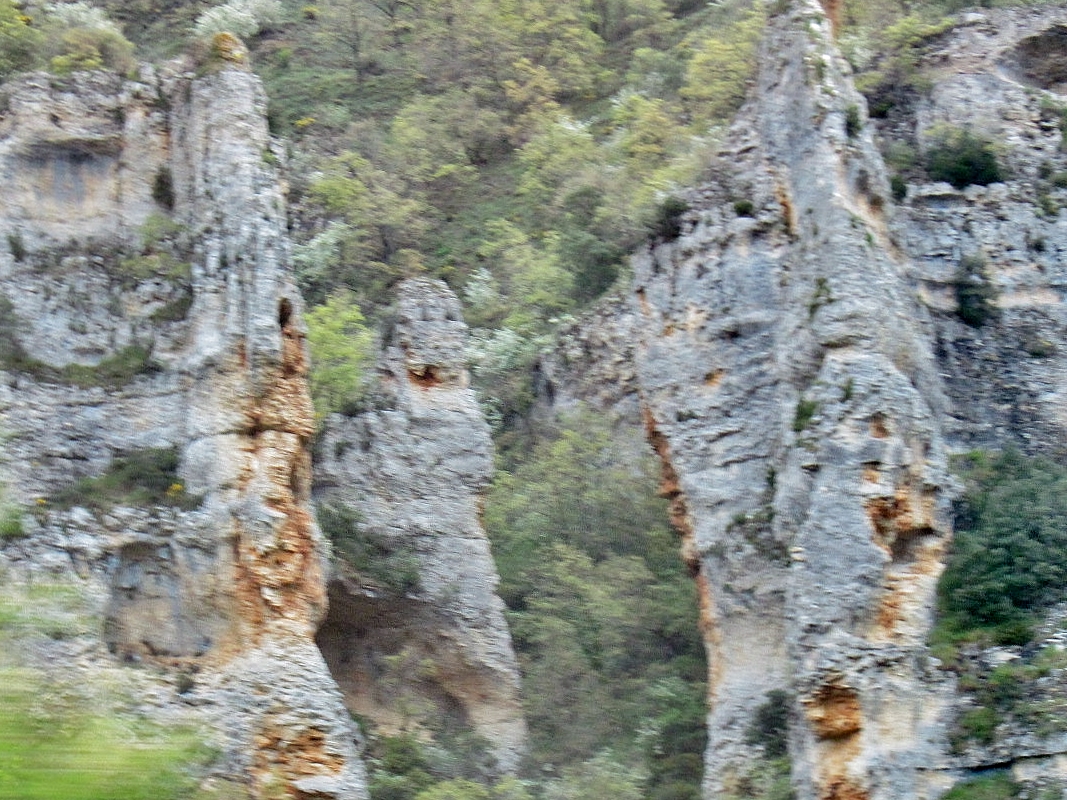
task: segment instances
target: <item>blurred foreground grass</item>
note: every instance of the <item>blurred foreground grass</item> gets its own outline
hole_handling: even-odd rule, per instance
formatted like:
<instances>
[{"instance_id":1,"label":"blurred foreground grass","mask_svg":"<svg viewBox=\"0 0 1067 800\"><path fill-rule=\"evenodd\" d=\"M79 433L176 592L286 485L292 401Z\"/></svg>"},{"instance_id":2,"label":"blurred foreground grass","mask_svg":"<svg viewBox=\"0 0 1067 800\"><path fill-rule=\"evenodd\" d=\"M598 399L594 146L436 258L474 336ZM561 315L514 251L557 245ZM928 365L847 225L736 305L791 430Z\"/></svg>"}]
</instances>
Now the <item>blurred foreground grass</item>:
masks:
<instances>
[{"instance_id":1,"label":"blurred foreground grass","mask_svg":"<svg viewBox=\"0 0 1067 800\"><path fill-rule=\"evenodd\" d=\"M53 583L19 584L0 573L0 800L172 800L211 797L197 791L197 784L215 754L189 726L166 727L137 712L131 672L104 664L87 667L48 662L59 642L92 634L97 624L90 603L77 586Z\"/></svg>"}]
</instances>

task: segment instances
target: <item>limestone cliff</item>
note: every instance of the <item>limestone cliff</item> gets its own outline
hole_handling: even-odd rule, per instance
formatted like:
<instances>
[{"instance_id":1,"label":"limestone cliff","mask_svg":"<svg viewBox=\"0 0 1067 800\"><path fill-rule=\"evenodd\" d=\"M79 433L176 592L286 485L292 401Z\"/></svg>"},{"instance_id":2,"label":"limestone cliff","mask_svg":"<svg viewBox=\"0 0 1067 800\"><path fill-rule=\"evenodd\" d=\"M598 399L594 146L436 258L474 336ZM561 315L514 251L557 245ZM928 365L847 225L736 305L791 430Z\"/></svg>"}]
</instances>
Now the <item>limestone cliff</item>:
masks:
<instances>
[{"instance_id":1,"label":"limestone cliff","mask_svg":"<svg viewBox=\"0 0 1067 800\"><path fill-rule=\"evenodd\" d=\"M486 740L500 770L514 770L524 749L525 726L519 701L519 676L501 601L495 593L497 575L480 520L481 495L492 471L492 446L487 425L469 383L466 361L467 332L457 297L440 281L409 280L400 285L397 318L379 365L379 380L366 410L352 417L331 416L324 434L315 473L315 497L331 513L347 508L358 514L347 537L372 546L378 563L353 563L342 552L354 542L336 541L341 553L330 587L330 612L317 639L351 709L376 722L385 732L434 725L472 730Z\"/></svg>"},{"instance_id":2,"label":"limestone cliff","mask_svg":"<svg viewBox=\"0 0 1067 800\"><path fill-rule=\"evenodd\" d=\"M932 676L924 666L924 638L949 525L939 379L922 326L924 315L907 282L907 264L887 236L888 186L868 129L852 137L845 130L846 108L861 103L833 46L829 21L815 4L800 3L770 22L753 101L735 124L724 182L696 194L683 236L635 260L635 286L645 334L636 353L649 437L665 461L679 525L702 587L710 676L710 737L705 782L710 797L734 791L754 753L744 737L755 710L775 688L794 692L799 707L792 736L793 782L802 798L926 797L933 793L925 770L937 766L938 699L928 691ZM752 201L753 216L738 215L734 201Z\"/></svg>"},{"instance_id":3,"label":"limestone cliff","mask_svg":"<svg viewBox=\"0 0 1067 800\"><path fill-rule=\"evenodd\" d=\"M1015 443L1033 452L1063 452L1062 191L1052 178L1065 168L1056 98L1063 89L1063 8L963 14L926 58L934 89L881 120L870 120L837 47L833 19L815 2L796 2L770 19L750 100L729 132L707 184L684 195L691 209L680 217L680 235L635 256L631 298L615 300L564 334L561 349L540 368L556 404L575 397L625 410L639 398L650 441L664 462L664 482L685 554L700 584L711 688L705 796L744 796L758 778L760 749L751 736L752 722L773 689L793 697L792 782L799 798L935 798L970 768L1013 765L1021 778L1053 768L1061 737L1000 742L989 751L952 752L946 735L957 715L954 678L928 657L925 641L951 526L950 503L957 490L947 471L948 452ZM894 201L881 149L905 143L920 160L946 122L996 141L1005 182L961 189L913 178L900 204ZM980 325L960 318L961 264L979 264L989 306ZM590 379L609 375L611 389Z\"/></svg>"},{"instance_id":4,"label":"limestone cliff","mask_svg":"<svg viewBox=\"0 0 1067 800\"><path fill-rule=\"evenodd\" d=\"M284 208L259 80L236 65L223 64L199 77L181 67L143 70L141 80L128 82L103 73L82 73L66 78L35 74L5 85L7 100L0 126L0 164L7 189L0 203L0 222L7 246L0 249L0 290L4 305L2 411L7 444L3 475L12 497L35 508L22 538L4 542L2 564L17 573L77 576L96 589L105 607L107 646L126 660L171 664L194 676L174 702L192 703L222 735L224 757L218 772L251 786L255 796L282 789L288 796L358 798L366 793L355 728L313 639L326 607L326 551L311 509L310 440L315 427L307 386L300 299L290 279Z\"/></svg>"}]
</instances>

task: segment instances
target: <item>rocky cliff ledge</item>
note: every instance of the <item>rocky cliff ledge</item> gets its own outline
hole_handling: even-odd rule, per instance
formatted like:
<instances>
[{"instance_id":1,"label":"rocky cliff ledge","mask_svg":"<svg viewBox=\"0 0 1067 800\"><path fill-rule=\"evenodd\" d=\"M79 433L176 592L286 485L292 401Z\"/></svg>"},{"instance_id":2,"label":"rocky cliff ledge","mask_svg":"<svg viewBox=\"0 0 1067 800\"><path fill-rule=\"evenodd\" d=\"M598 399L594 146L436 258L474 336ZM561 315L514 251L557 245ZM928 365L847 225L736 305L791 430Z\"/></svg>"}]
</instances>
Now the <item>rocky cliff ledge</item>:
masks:
<instances>
[{"instance_id":1,"label":"rocky cliff ledge","mask_svg":"<svg viewBox=\"0 0 1067 800\"><path fill-rule=\"evenodd\" d=\"M0 293L4 311L0 397L7 443L3 477L11 497L36 509L22 538L5 542L1 561L14 574L45 574L83 581L102 598L107 648L126 660L170 665L193 677L174 701L196 705L222 735L221 773L251 786L256 797L280 787L294 797L360 798L366 794L355 729L313 637L326 608L326 552L311 509L310 441L315 427L307 386L300 299L290 279L284 208L265 119L265 98L256 77L232 64L220 63L200 77L180 70L145 70L135 83L94 72L63 78L35 74L9 84L0 131L0 165L7 189L0 203Z\"/></svg>"}]
</instances>

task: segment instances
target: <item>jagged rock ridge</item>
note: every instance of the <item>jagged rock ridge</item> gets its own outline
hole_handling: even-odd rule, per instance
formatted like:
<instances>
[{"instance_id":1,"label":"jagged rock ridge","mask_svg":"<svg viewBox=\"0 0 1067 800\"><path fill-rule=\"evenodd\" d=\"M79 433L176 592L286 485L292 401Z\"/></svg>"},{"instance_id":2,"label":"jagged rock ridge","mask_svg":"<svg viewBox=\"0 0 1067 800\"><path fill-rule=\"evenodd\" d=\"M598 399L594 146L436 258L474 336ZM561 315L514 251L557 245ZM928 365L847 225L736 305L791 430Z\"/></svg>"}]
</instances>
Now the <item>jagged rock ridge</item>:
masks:
<instances>
[{"instance_id":1,"label":"jagged rock ridge","mask_svg":"<svg viewBox=\"0 0 1067 800\"><path fill-rule=\"evenodd\" d=\"M626 411L639 396L650 441L664 461L664 489L701 590L711 689L705 795L728 798L750 786L762 752L750 734L755 712L775 688L793 695L792 782L800 798L933 798L972 769L1015 764L1017 778L1054 774L1062 737L1019 739L953 753L946 734L959 712L952 675L937 669L924 644L950 529L949 503L956 491L945 462L947 452L1015 444L1030 452L1063 453L1063 340L1061 192L1051 179L1064 165L1055 92L1062 90L1063 8L963 14L927 58L933 91L883 120L870 120L835 44L833 10L801 2L771 20L761 52L758 81L713 167L714 182L686 194L691 207L677 240L657 243L635 258L632 299L612 301L565 334L559 353L541 367L557 405L577 397ZM912 145L921 158L941 124L964 126L997 143L1007 182L984 187L912 182L903 203L894 202L875 136ZM992 288L988 321L974 326L957 315L959 271L968 258L981 260ZM614 388L591 384L588 375L608 376Z\"/></svg>"}]
</instances>

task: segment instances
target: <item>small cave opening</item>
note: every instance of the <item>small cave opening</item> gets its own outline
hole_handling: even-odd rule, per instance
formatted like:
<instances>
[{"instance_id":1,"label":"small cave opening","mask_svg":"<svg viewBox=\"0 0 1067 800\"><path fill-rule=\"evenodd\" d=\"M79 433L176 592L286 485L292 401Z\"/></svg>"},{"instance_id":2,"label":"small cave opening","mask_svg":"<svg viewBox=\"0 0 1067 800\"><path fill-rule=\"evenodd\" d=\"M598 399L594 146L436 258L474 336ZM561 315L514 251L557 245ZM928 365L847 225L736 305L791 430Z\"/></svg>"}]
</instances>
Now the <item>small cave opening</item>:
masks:
<instances>
[{"instance_id":1,"label":"small cave opening","mask_svg":"<svg viewBox=\"0 0 1067 800\"><path fill-rule=\"evenodd\" d=\"M463 691L477 684L477 676L465 674L464 666L448 636L441 636L442 623L431 604L414 597L360 587L337 577L329 582L329 611L315 637L317 645L343 695L348 711L370 723L378 735L391 736L404 733L442 729L471 730L472 724L467 706L480 693Z\"/></svg>"},{"instance_id":2,"label":"small cave opening","mask_svg":"<svg viewBox=\"0 0 1067 800\"><path fill-rule=\"evenodd\" d=\"M1021 40L1005 59L1005 66L1023 80L1037 87L1060 93L1067 93L1067 25L1055 25L1040 33Z\"/></svg>"},{"instance_id":3,"label":"small cave opening","mask_svg":"<svg viewBox=\"0 0 1067 800\"><path fill-rule=\"evenodd\" d=\"M289 299L284 298L279 302L278 317L279 328L285 329L291 320L293 312L292 304Z\"/></svg>"}]
</instances>

